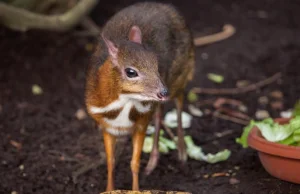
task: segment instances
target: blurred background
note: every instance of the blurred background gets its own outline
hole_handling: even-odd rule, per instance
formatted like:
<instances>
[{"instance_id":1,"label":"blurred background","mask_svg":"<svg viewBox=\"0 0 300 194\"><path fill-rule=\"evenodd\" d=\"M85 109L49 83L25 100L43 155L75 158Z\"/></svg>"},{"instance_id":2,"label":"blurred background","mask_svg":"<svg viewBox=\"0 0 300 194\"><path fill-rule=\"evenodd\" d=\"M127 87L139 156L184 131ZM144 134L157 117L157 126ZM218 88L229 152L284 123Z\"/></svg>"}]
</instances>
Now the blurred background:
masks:
<instances>
[{"instance_id":1,"label":"blurred background","mask_svg":"<svg viewBox=\"0 0 300 194\"><path fill-rule=\"evenodd\" d=\"M97 193L104 191L106 183L106 166L103 160L103 151L102 138L98 133L93 122L86 114L84 99L85 71L90 57L96 44L99 31L108 19L119 10L138 1L98 0L0 0L0 184L0 193ZM230 193L234 194L299 193L299 185L281 181L270 176L262 167L256 152L250 148L244 149L234 141L239 137L245 124L218 117L211 113L216 110L210 103L222 98L234 99L245 105L248 118L258 118L262 113L263 116L280 117L282 112L291 109L299 98L300 92L300 38L300 2L295 0L191 0L187 1L170 0L157 2L172 3L183 14L195 37L200 37L220 32L225 24L230 24L235 27L236 33L225 40L196 48L196 66L195 79L187 86L186 95L193 87L208 88L234 88L259 82L279 73L281 77L264 87L247 92L227 95L199 94L195 105L203 111L204 115L200 117L193 117L191 127L186 131L204 151L213 153L223 149L231 149L231 157L226 161L214 165L190 159L183 168L177 160L177 152L173 151L161 156L158 166L150 176L141 175L140 188L145 189L176 190L190 191L195 194L217 194ZM120 152L116 169L116 185L122 189L131 189L130 161L131 157L131 145L128 141L127 146ZM217 83L208 78L207 73L220 74L224 80ZM146 165L149 155L142 154L141 172ZM174 106L170 103L165 111L171 110ZM187 113L189 104L187 100L184 108Z\"/></svg>"}]
</instances>

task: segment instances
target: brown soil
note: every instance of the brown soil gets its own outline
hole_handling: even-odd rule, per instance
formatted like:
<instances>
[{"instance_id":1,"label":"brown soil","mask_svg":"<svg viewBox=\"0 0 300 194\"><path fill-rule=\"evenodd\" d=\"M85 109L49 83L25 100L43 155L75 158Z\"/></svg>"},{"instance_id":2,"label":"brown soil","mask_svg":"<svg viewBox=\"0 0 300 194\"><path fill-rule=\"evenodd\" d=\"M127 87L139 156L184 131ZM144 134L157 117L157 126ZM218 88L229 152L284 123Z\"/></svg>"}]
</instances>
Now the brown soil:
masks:
<instances>
[{"instance_id":1,"label":"brown soil","mask_svg":"<svg viewBox=\"0 0 300 194\"><path fill-rule=\"evenodd\" d=\"M10 193L14 191L21 193L65 193L97 193L104 191L106 183L106 166L103 165L78 177L74 182L71 174L89 161L97 162L100 158L99 151L103 152L102 140L90 118L78 121L74 115L77 109L84 108L84 94L85 70L91 52L85 49L86 45L95 41L89 38L76 36L74 32L64 33L33 31L23 34L0 27L0 54L1 58L0 85L0 193ZM244 79L255 82L270 76L279 71L283 73L282 80L260 90L241 95L228 96L242 101L248 106L248 115L253 116L257 109L267 109L273 117L277 117L280 111L271 109L269 105L263 106L258 103L258 97L269 94L273 90L280 90L284 93L283 103L284 109L291 108L300 95L300 38L300 6L299 2L290 0L257 0L239 1L235 0L215 1L204 0L182 1L171 1L182 11L196 36L200 36L220 31L224 23L233 24L237 29L237 34L227 40L203 47L196 48L197 64L195 80L188 86L215 87L235 87L236 81ZM228 161L212 165L190 159L182 169L176 158L176 152L162 156L157 169L148 177L141 174L141 189L180 190L200 194L289 194L300 193L300 186L279 180L270 176L262 167L256 152L251 149L243 149L234 142L243 130L241 125L208 116L193 119L193 126L185 132L192 135L196 143L203 146L205 152L214 152L226 148L232 150L232 155ZM131 147L129 142L121 155L116 168L116 184L119 189L131 189L130 159ZM93 19L100 25L117 10L136 1L119 2L115 1L102 1L92 13ZM225 76L225 82L219 85L211 82L205 77L209 72L219 73ZM34 96L31 91L32 84L39 84L43 89L43 95ZM231 176L205 178L205 175L230 171ZM233 130L232 134L217 139L214 134L225 130ZM233 173L240 182L237 184L229 184ZM142 155L142 169L144 169L148 158L147 154ZM201 95L201 100L216 98L216 96ZM20 143L22 147L18 149L12 145L12 140ZM174 106L170 103L168 110Z\"/></svg>"}]
</instances>

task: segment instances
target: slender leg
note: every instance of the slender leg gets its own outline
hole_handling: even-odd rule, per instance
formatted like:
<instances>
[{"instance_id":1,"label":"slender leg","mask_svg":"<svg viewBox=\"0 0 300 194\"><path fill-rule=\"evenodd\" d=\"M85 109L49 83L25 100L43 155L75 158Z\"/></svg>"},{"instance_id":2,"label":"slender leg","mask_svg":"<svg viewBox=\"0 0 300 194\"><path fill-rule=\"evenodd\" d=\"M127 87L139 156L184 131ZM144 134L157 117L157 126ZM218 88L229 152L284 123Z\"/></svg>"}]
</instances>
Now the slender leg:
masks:
<instances>
[{"instance_id":1,"label":"slender leg","mask_svg":"<svg viewBox=\"0 0 300 194\"><path fill-rule=\"evenodd\" d=\"M147 166L145 170L146 175L152 174L150 173L156 168L159 157L159 137L161 125L161 118L162 110L162 106L163 105L159 104L156 109L155 118L155 129L153 146L149 159Z\"/></svg>"},{"instance_id":2,"label":"slender leg","mask_svg":"<svg viewBox=\"0 0 300 194\"><path fill-rule=\"evenodd\" d=\"M139 190L139 178L138 174L139 174L140 163L140 159L143 145L145 136L146 128L145 130L141 130L137 129L133 136L133 153L131 163L132 178L133 178L132 186L132 190Z\"/></svg>"},{"instance_id":3,"label":"slender leg","mask_svg":"<svg viewBox=\"0 0 300 194\"><path fill-rule=\"evenodd\" d=\"M110 191L114 190L114 172L115 162L114 151L115 147L116 137L108 133L104 130L103 131L104 141L106 153L107 165L107 184L106 191Z\"/></svg>"},{"instance_id":4,"label":"slender leg","mask_svg":"<svg viewBox=\"0 0 300 194\"><path fill-rule=\"evenodd\" d=\"M177 132L178 140L177 144L178 150L178 157L180 161L185 162L187 159L186 146L184 140L184 131L182 127L182 117L181 117L183 105L183 93L181 93L175 100L175 102L177 110L178 123Z\"/></svg>"}]
</instances>

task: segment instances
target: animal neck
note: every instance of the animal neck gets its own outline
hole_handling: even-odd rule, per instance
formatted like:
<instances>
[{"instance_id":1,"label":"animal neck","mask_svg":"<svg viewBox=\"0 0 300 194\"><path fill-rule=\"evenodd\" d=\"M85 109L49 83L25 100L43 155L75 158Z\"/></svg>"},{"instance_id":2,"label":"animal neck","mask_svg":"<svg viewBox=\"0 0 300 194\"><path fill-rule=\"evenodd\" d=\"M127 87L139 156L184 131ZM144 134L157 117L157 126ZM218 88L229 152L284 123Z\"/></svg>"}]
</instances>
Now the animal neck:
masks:
<instances>
[{"instance_id":1,"label":"animal neck","mask_svg":"<svg viewBox=\"0 0 300 194\"><path fill-rule=\"evenodd\" d=\"M104 65L99 68L98 77L99 77L97 91L98 89L98 102L97 106L105 106L109 104L118 99L121 92L121 86L120 81L121 83L120 76L121 76L117 69L113 68L113 66L109 60L107 60L104 64Z\"/></svg>"}]
</instances>

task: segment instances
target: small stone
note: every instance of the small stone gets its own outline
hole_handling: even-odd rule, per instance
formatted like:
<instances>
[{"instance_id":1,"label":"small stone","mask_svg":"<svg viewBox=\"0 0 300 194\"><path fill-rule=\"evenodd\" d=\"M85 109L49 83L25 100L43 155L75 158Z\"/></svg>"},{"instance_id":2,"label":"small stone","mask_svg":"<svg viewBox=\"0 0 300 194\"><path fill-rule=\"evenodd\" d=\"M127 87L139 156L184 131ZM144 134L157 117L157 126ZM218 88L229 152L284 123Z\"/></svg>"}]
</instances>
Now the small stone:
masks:
<instances>
[{"instance_id":1,"label":"small stone","mask_svg":"<svg viewBox=\"0 0 300 194\"><path fill-rule=\"evenodd\" d=\"M7 165L7 161L6 160L2 160L2 162L1 162L3 165Z\"/></svg>"},{"instance_id":2,"label":"small stone","mask_svg":"<svg viewBox=\"0 0 300 194\"><path fill-rule=\"evenodd\" d=\"M239 111L246 113L248 110L248 109L245 105L241 105L238 107Z\"/></svg>"},{"instance_id":3,"label":"small stone","mask_svg":"<svg viewBox=\"0 0 300 194\"><path fill-rule=\"evenodd\" d=\"M232 173L233 171L232 170L228 170L228 173Z\"/></svg>"},{"instance_id":4,"label":"small stone","mask_svg":"<svg viewBox=\"0 0 300 194\"><path fill-rule=\"evenodd\" d=\"M284 118L291 118L293 114L293 111L291 110L286 110L288 111L284 111L280 112L280 116Z\"/></svg>"},{"instance_id":5,"label":"small stone","mask_svg":"<svg viewBox=\"0 0 300 194\"><path fill-rule=\"evenodd\" d=\"M268 111L264 110L258 110L257 112L256 110L255 117L260 120L267 118L271 117L270 116Z\"/></svg>"},{"instance_id":6,"label":"small stone","mask_svg":"<svg viewBox=\"0 0 300 194\"><path fill-rule=\"evenodd\" d=\"M207 60L209 56L207 53L201 53L201 57L203 60Z\"/></svg>"},{"instance_id":7,"label":"small stone","mask_svg":"<svg viewBox=\"0 0 300 194\"><path fill-rule=\"evenodd\" d=\"M204 109L204 114L207 115L211 114L212 111L208 109Z\"/></svg>"},{"instance_id":8,"label":"small stone","mask_svg":"<svg viewBox=\"0 0 300 194\"><path fill-rule=\"evenodd\" d=\"M260 18L264 19L268 18L268 13L266 11L260 10L257 12L257 16Z\"/></svg>"},{"instance_id":9,"label":"small stone","mask_svg":"<svg viewBox=\"0 0 300 194\"><path fill-rule=\"evenodd\" d=\"M280 101L273 101L275 102L271 102L271 105L272 109L276 110L280 110L283 109L283 103Z\"/></svg>"},{"instance_id":10,"label":"small stone","mask_svg":"<svg viewBox=\"0 0 300 194\"><path fill-rule=\"evenodd\" d=\"M24 125L22 128L21 126L20 133L24 135L25 133L26 135L26 131Z\"/></svg>"},{"instance_id":11,"label":"small stone","mask_svg":"<svg viewBox=\"0 0 300 194\"><path fill-rule=\"evenodd\" d=\"M206 179L210 177L209 176L208 174L204 174L206 175L202 175L204 176L202 177Z\"/></svg>"},{"instance_id":12,"label":"small stone","mask_svg":"<svg viewBox=\"0 0 300 194\"><path fill-rule=\"evenodd\" d=\"M78 120L82 120L86 118L87 118L87 116L86 112L82 109L78 109L75 114L75 115Z\"/></svg>"},{"instance_id":13,"label":"small stone","mask_svg":"<svg viewBox=\"0 0 300 194\"><path fill-rule=\"evenodd\" d=\"M12 191L11 194L18 194L18 192L16 191Z\"/></svg>"},{"instance_id":14,"label":"small stone","mask_svg":"<svg viewBox=\"0 0 300 194\"><path fill-rule=\"evenodd\" d=\"M236 173L235 172L231 174L232 177L236 176Z\"/></svg>"},{"instance_id":15,"label":"small stone","mask_svg":"<svg viewBox=\"0 0 300 194\"><path fill-rule=\"evenodd\" d=\"M240 170L240 167L238 166L234 166L235 171L236 170Z\"/></svg>"},{"instance_id":16,"label":"small stone","mask_svg":"<svg viewBox=\"0 0 300 194\"><path fill-rule=\"evenodd\" d=\"M251 83L247 80L238 80L236 83L236 87L241 88L246 86L250 84Z\"/></svg>"},{"instance_id":17,"label":"small stone","mask_svg":"<svg viewBox=\"0 0 300 194\"><path fill-rule=\"evenodd\" d=\"M52 176L48 176L47 179L48 181L52 181L53 179L53 177Z\"/></svg>"},{"instance_id":18,"label":"small stone","mask_svg":"<svg viewBox=\"0 0 300 194\"><path fill-rule=\"evenodd\" d=\"M269 100L267 96L261 96L260 98L259 96L258 102L263 105L264 105L268 104Z\"/></svg>"},{"instance_id":19,"label":"small stone","mask_svg":"<svg viewBox=\"0 0 300 194\"><path fill-rule=\"evenodd\" d=\"M235 178L231 178L230 177L229 182L231 185L239 184L241 182L237 179Z\"/></svg>"},{"instance_id":20,"label":"small stone","mask_svg":"<svg viewBox=\"0 0 300 194\"><path fill-rule=\"evenodd\" d=\"M273 91L270 93L271 98L272 97L278 99L282 99L283 97L283 93L281 91L277 90Z\"/></svg>"},{"instance_id":21,"label":"small stone","mask_svg":"<svg viewBox=\"0 0 300 194\"><path fill-rule=\"evenodd\" d=\"M19 166L19 168L22 172L24 169L24 165L23 164Z\"/></svg>"}]
</instances>

